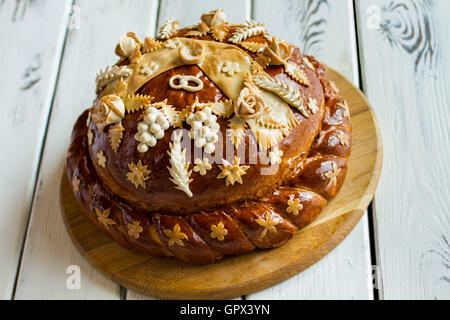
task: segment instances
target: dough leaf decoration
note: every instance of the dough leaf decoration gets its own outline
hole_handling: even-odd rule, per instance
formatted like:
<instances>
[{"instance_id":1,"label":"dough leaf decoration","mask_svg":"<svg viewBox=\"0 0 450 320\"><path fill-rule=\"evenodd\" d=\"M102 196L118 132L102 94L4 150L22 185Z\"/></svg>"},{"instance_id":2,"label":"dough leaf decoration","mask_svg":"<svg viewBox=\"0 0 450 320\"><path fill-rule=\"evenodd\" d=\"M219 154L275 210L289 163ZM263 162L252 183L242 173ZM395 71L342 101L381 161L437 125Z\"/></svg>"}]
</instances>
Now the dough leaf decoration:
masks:
<instances>
[{"instance_id":1,"label":"dough leaf decoration","mask_svg":"<svg viewBox=\"0 0 450 320\"><path fill-rule=\"evenodd\" d=\"M163 47L163 42L152 38L151 37L147 37L144 39L143 48L143 53L149 53L157 50Z\"/></svg>"},{"instance_id":2,"label":"dough leaf decoration","mask_svg":"<svg viewBox=\"0 0 450 320\"><path fill-rule=\"evenodd\" d=\"M295 63L291 62L288 62L284 64L286 73L299 83L308 86L312 85L311 84L305 72Z\"/></svg>"},{"instance_id":3,"label":"dough leaf decoration","mask_svg":"<svg viewBox=\"0 0 450 320\"><path fill-rule=\"evenodd\" d=\"M122 127L122 122L120 122L110 127L109 132L109 136L111 147L115 153L117 153L123 138L123 131L125 130L123 126Z\"/></svg>"},{"instance_id":4,"label":"dough leaf decoration","mask_svg":"<svg viewBox=\"0 0 450 320\"><path fill-rule=\"evenodd\" d=\"M315 72L316 71L314 66L306 56L304 57L302 58L304 59L302 59L304 63L305 63L307 67L311 69L311 70Z\"/></svg>"},{"instance_id":5,"label":"dough leaf decoration","mask_svg":"<svg viewBox=\"0 0 450 320\"><path fill-rule=\"evenodd\" d=\"M254 53L257 53L265 49L263 48L267 47L267 44L258 42L248 41L244 41L246 42L239 42L238 45L247 50Z\"/></svg>"},{"instance_id":6,"label":"dough leaf decoration","mask_svg":"<svg viewBox=\"0 0 450 320\"><path fill-rule=\"evenodd\" d=\"M253 79L256 84L260 87L276 94L277 95L289 104L298 109L304 117L308 118L309 117L303 104L303 100L301 96L301 92L293 88L291 84L282 81L278 79L274 79L268 76L264 75L256 75Z\"/></svg>"},{"instance_id":7,"label":"dough leaf decoration","mask_svg":"<svg viewBox=\"0 0 450 320\"><path fill-rule=\"evenodd\" d=\"M207 103L208 107L211 107L212 113L219 117L224 118L229 118L232 114L234 110L234 106L232 101L231 100L227 100L225 101L221 101L217 102Z\"/></svg>"},{"instance_id":8,"label":"dough leaf decoration","mask_svg":"<svg viewBox=\"0 0 450 320\"><path fill-rule=\"evenodd\" d=\"M97 88L96 87L97 92L103 87L107 85L113 81L120 78L127 78L132 75L133 70L126 66L120 66L122 67L115 66L109 67L109 66L104 70L100 70L96 78Z\"/></svg>"},{"instance_id":9,"label":"dough leaf decoration","mask_svg":"<svg viewBox=\"0 0 450 320\"><path fill-rule=\"evenodd\" d=\"M192 197L193 195L189 188L189 184L193 181L189 178L193 172L188 170L189 165L186 160L186 149L182 149L181 147L182 131L173 133L173 139L170 145L170 151L168 151L169 159L171 167L167 167L171 176L170 180L177 186L175 188L184 192L185 192L188 197Z\"/></svg>"},{"instance_id":10,"label":"dough leaf decoration","mask_svg":"<svg viewBox=\"0 0 450 320\"><path fill-rule=\"evenodd\" d=\"M243 41L253 36L262 35L264 35L267 31L264 25L260 23L258 23L252 20L247 20L245 24L245 25L242 26L237 28L233 35L229 40L230 42L234 43L238 43Z\"/></svg>"},{"instance_id":11,"label":"dough leaf decoration","mask_svg":"<svg viewBox=\"0 0 450 320\"><path fill-rule=\"evenodd\" d=\"M148 105L149 105L152 99L154 99L149 96L137 94L132 94L134 95L126 95L123 99L127 112L132 113L143 109Z\"/></svg>"},{"instance_id":12,"label":"dough leaf decoration","mask_svg":"<svg viewBox=\"0 0 450 320\"><path fill-rule=\"evenodd\" d=\"M211 34L214 40L221 42L225 40L226 36L228 35L229 29L229 25L225 23L218 25L211 28Z\"/></svg>"},{"instance_id":13,"label":"dough leaf decoration","mask_svg":"<svg viewBox=\"0 0 450 320\"><path fill-rule=\"evenodd\" d=\"M227 132L229 136L230 142L236 147L234 148L238 148L238 146L243 140L245 136L245 132L247 131L247 126L243 119L237 116L234 116L233 118L229 120Z\"/></svg>"},{"instance_id":14,"label":"dough leaf decoration","mask_svg":"<svg viewBox=\"0 0 450 320\"><path fill-rule=\"evenodd\" d=\"M201 31L195 30L191 30L189 31L185 34L184 35L184 36L189 37L199 37L204 35Z\"/></svg>"}]
</instances>

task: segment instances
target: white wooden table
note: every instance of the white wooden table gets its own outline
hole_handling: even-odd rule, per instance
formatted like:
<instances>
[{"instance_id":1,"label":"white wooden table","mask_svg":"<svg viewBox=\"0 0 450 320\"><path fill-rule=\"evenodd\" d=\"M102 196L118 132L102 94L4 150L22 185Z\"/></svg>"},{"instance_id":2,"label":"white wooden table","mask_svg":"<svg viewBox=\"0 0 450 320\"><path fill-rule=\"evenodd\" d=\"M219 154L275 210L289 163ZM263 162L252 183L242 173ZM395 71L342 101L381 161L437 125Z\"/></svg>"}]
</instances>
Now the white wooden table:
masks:
<instances>
[{"instance_id":1,"label":"white wooden table","mask_svg":"<svg viewBox=\"0 0 450 320\"><path fill-rule=\"evenodd\" d=\"M187 0L15 0L0 0L0 98L1 123L0 148L0 299L144 299L148 298L121 288L95 271L84 261L71 242L62 222L59 189L64 157L73 123L82 110L89 107L94 95L94 78L99 69L115 61L114 48L121 34L133 30L140 36L153 35L164 19L172 15L184 25L196 23L203 12L224 7L231 23L250 18L266 24L271 33L289 40L344 74L366 93L378 117L384 138L384 170L373 205L349 236L329 255L299 275L271 288L249 295L249 299L450 299L450 21L450 1L446 0ZM68 266L80 266L82 287L70 290L66 284Z\"/></svg>"}]
</instances>

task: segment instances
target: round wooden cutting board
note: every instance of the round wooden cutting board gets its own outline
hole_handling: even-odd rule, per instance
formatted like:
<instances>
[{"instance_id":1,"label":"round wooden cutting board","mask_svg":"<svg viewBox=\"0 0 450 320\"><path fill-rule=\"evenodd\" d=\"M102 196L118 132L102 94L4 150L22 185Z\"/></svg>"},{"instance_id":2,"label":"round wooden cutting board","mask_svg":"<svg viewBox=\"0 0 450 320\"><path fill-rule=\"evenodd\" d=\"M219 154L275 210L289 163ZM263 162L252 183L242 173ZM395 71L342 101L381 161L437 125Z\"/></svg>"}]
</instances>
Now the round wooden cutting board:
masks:
<instances>
[{"instance_id":1,"label":"round wooden cutting board","mask_svg":"<svg viewBox=\"0 0 450 320\"><path fill-rule=\"evenodd\" d=\"M353 129L353 145L347 176L343 187L338 195L325 208L318 218L312 224L298 232L293 239L280 248L269 250L257 250L247 254L225 258L218 262L208 265L190 265L171 258L162 258L152 257L123 248L101 231L85 217L75 198L64 173L61 188L64 220L73 241L86 260L96 269L123 287L155 297L171 299L221 299L232 298L261 290L294 276L315 263L336 247L349 233L361 218L372 199L379 179L382 165L382 148L380 131L374 114L363 94L341 75L328 67L328 77L334 81L349 104Z\"/></svg>"}]
</instances>

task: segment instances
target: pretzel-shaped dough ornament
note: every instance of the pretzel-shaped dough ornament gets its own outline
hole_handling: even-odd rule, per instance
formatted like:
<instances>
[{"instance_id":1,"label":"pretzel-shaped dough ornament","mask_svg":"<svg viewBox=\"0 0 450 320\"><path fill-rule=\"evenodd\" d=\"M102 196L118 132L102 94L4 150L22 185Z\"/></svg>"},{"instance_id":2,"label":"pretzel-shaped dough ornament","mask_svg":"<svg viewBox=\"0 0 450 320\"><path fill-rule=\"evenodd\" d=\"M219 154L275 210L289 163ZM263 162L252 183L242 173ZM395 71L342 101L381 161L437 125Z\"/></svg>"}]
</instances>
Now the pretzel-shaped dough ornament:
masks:
<instances>
[{"instance_id":1,"label":"pretzel-shaped dough ornament","mask_svg":"<svg viewBox=\"0 0 450 320\"><path fill-rule=\"evenodd\" d=\"M169 81L169 84L171 88L176 89L182 89L189 92L197 92L203 89L203 84L202 80L194 76L178 75L174 75L176 76L171 77ZM191 86L190 87L189 82L193 82L197 84L197 86ZM175 80L179 80L179 84L175 84L174 82Z\"/></svg>"}]
</instances>

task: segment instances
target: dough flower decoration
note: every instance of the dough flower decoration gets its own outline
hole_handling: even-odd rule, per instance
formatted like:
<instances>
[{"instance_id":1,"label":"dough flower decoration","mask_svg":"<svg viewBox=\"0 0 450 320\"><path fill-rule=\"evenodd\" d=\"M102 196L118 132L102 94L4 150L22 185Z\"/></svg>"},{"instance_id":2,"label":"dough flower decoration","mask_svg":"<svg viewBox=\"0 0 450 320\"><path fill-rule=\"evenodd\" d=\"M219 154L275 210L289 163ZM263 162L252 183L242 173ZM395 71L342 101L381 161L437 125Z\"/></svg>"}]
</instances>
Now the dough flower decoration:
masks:
<instances>
[{"instance_id":1,"label":"dough flower decoration","mask_svg":"<svg viewBox=\"0 0 450 320\"><path fill-rule=\"evenodd\" d=\"M342 131L341 131L336 135L339 140L340 144L346 147L349 146L349 138L347 134Z\"/></svg>"},{"instance_id":2,"label":"dough flower decoration","mask_svg":"<svg viewBox=\"0 0 450 320\"><path fill-rule=\"evenodd\" d=\"M102 211L98 208L95 208L95 209L97 216L98 221L99 221L104 225L106 229L109 229L109 226L112 225L116 224L116 222L110 218L109 219L110 212L110 208L106 209L107 210Z\"/></svg>"},{"instance_id":3,"label":"dough flower decoration","mask_svg":"<svg viewBox=\"0 0 450 320\"><path fill-rule=\"evenodd\" d=\"M341 169L338 168L336 163L334 162L332 162L332 169L323 175L330 180L329 181L327 185L327 188L329 188L333 185L337 186L337 177L339 174L341 170Z\"/></svg>"},{"instance_id":4,"label":"dough flower decoration","mask_svg":"<svg viewBox=\"0 0 450 320\"><path fill-rule=\"evenodd\" d=\"M257 117L261 115L265 108L264 100L258 94L246 87L244 87L241 91L235 105L235 114L245 119L252 119Z\"/></svg>"},{"instance_id":5,"label":"dough flower decoration","mask_svg":"<svg viewBox=\"0 0 450 320\"><path fill-rule=\"evenodd\" d=\"M125 105L120 97L115 95L106 95L101 98L93 107L91 112L93 121L94 121L100 131L103 131L106 126L120 122L124 118L125 112Z\"/></svg>"},{"instance_id":6,"label":"dough flower decoration","mask_svg":"<svg viewBox=\"0 0 450 320\"><path fill-rule=\"evenodd\" d=\"M97 156L98 164L101 167L105 168L106 166L106 164L107 160L105 155L104 154L103 150L101 150L95 155Z\"/></svg>"},{"instance_id":7,"label":"dough flower decoration","mask_svg":"<svg viewBox=\"0 0 450 320\"><path fill-rule=\"evenodd\" d=\"M216 225L212 225L210 228L211 232L210 236L212 237L210 238L217 238L217 240L222 241L223 241L225 237L228 233L228 231L224 226L222 222L220 222Z\"/></svg>"},{"instance_id":8,"label":"dough flower decoration","mask_svg":"<svg viewBox=\"0 0 450 320\"><path fill-rule=\"evenodd\" d=\"M343 115L345 119L346 118L350 118L349 106L348 105L347 101L343 100L345 101L342 103L338 103L337 105L338 107L343 109L344 111Z\"/></svg>"},{"instance_id":9,"label":"dough flower decoration","mask_svg":"<svg viewBox=\"0 0 450 320\"><path fill-rule=\"evenodd\" d=\"M203 36L211 32L213 38L217 41L223 41L225 37L228 32L228 27L226 19L226 15L223 9L217 9L205 14L201 15L201 22L198 24L185 29L190 29L184 36L188 37L193 36Z\"/></svg>"},{"instance_id":10,"label":"dough flower decoration","mask_svg":"<svg viewBox=\"0 0 450 320\"><path fill-rule=\"evenodd\" d=\"M138 221L134 221L131 225L131 223L127 224L128 232L129 235L134 238L137 239L140 237L140 233L144 232L143 231L143 227L141 226L140 225Z\"/></svg>"},{"instance_id":11,"label":"dough flower decoration","mask_svg":"<svg viewBox=\"0 0 450 320\"><path fill-rule=\"evenodd\" d=\"M140 142L137 148L138 152L144 153L148 151L149 147L153 147L157 144L157 140L162 139L166 130L170 127L169 121L163 112L152 106L150 106L144 111L143 116L143 121L139 122L137 128L138 131L135 136L136 141Z\"/></svg>"},{"instance_id":12,"label":"dough flower decoration","mask_svg":"<svg viewBox=\"0 0 450 320\"><path fill-rule=\"evenodd\" d=\"M206 24L209 28L213 28L221 25L227 22L227 18L225 13L223 9L216 9L218 10L209 11L211 12L202 15L201 18L202 22Z\"/></svg>"},{"instance_id":13,"label":"dough flower decoration","mask_svg":"<svg viewBox=\"0 0 450 320\"><path fill-rule=\"evenodd\" d=\"M311 85L310 81L307 76L306 72L300 68L300 66L293 62L288 61L292 54L294 49L293 45L284 40L281 40L275 37L271 37L270 40L271 41L270 45L263 47L257 51L257 56L255 60L256 62L265 68L270 65L274 65L276 66L283 65L286 73L299 83L303 85L309 86ZM308 61L307 66L314 68L307 58L304 58Z\"/></svg>"},{"instance_id":14,"label":"dough flower decoration","mask_svg":"<svg viewBox=\"0 0 450 320\"><path fill-rule=\"evenodd\" d=\"M231 163L224 159L222 159L222 165L217 166L223 171L217 176L217 179L221 179L226 178L226 186L233 185L237 182L241 185L243 183L242 178L242 176L246 174L246 172L250 167L251 166L240 165L240 160L239 158L235 156L234 159L233 163Z\"/></svg>"},{"instance_id":15,"label":"dough flower decoration","mask_svg":"<svg viewBox=\"0 0 450 320\"><path fill-rule=\"evenodd\" d=\"M250 73L247 73L244 79L244 86L240 93L240 94L236 101L234 111L236 115L246 120L257 118L267 109L264 101L262 98L262 92L254 82L252 77Z\"/></svg>"},{"instance_id":16,"label":"dough flower decoration","mask_svg":"<svg viewBox=\"0 0 450 320\"><path fill-rule=\"evenodd\" d=\"M136 188L137 189L138 189L140 185L142 188L146 189L146 181L150 178L149 176L151 172L152 171L147 169L147 165L143 165L141 160L138 160L140 161L136 164L133 162L128 163L128 167L130 171L127 175L127 180L131 182Z\"/></svg>"},{"instance_id":17,"label":"dough flower decoration","mask_svg":"<svg viewBox=\"0 0 450 320\"><path fill-rule=\"evenodd\" d=\"M274 147L269 153L270 164L273 165L277 165L281 163L282 161L283 151L279 150L279 148L278 147Z\"/></svg>"},{"instance_id":18,"label":"dough flower decoration","mask_svg":"<svg viewBox=\"0 0 450 320\"><path fill-rule=\"evenodd\" d=\"M238 63L236 62L227 61L219 65L219 71L226 74L229 77L233 76L236 73L240 72L240 68Z\"/></svg>"},{"instance_id":19,"label":"dough flower decoration","mask_svg":"<svg viewBox=\"0 0 450 320\"><path fill-rule=\"evenodd\" d=\"M170 247L176 244L183 247L185 246L183 240L184 239L188 239L187 235L185 233L181 232L181 229L178 223L173 227L173 230L169 230L165 229L163 231L166 236L169 240L168 243L169 247Z\"/></svg>"},{"instance_id":20,"label":"dough flower decoration","mask_svg":"<svg viewBox=\"0 0 450 320\"><path fill-rule=\"evenodd\" d=\"M286 212L289 213L293 214L294 216L298 216L298 215L302 209L303 211L303 205L301 204L299 199L295 199L293 200L291 199L287 201L288 208L287 206Z\"/></svg>"},{"instance_id":21,"label":"dough flower decoration","mask_svg":"<svg viewBox=\"0 0 450 320\"><path fill-rule=\"evenodd\" d=\"M313 98L309 98L308 101L308 105L307 105L309 110L310 110L312 114L316 114L319 109L317 99Z\"/></svg>"},{"instance_id":22,"label":"dough flower decoration","mask_svg":"<svg viewBox=\"0 0 450 320\"><path fill-rule=\"evenodd\" d=\"M274 220L271 215L270 213L266 213L265 218L266 219L255 219L256 223L264 228L260 236L261 239L265 237L267 235L268 231L273 232L277 232L276 227L275 227L279 222L278 220Z\"/></svg>"},{"instance_id":23,"label":"dough flower decoration","mask_svg":"<svg viewBox=\"0 0 450 320\"><path fill-rule=\"evenodd\" d=\"M123 59L131 57L136 50L140 48L141 44L141 43L140 39L132 32L130 32L125 35L122 35L119 40L119 42L117 46L115 51L117 55Z\"/></svg>"},{"instance_id":24,"label":"dough flower decoration","mask_svg":"<svg viewBox=\"0 0 450 320\"><path fill-rule=\"evenodd\" d=\"M209 159L207 158L200 159L198 158L194 160L194 165L195 163L194 169L193 167L194 172L198 172L199 174L203 176L206 175L207 171L212 169L212 165L209 163Z\"/></svg>"},{"instance_id":25,"label":"dough flower decoration","mask_svg":"<svg viewBox=\"0 0 450 320\"><path fill-rule=\"evenodd\" d=\"M340 93L340 91L338 87L337 86L334 81L329 81L329 84L332 89L337 93Z\"/></svg>"}]
</instances>

